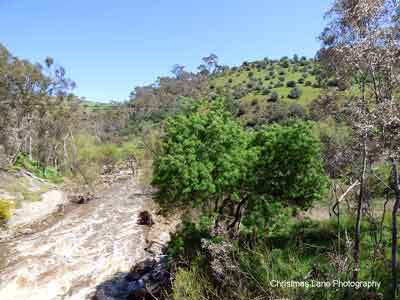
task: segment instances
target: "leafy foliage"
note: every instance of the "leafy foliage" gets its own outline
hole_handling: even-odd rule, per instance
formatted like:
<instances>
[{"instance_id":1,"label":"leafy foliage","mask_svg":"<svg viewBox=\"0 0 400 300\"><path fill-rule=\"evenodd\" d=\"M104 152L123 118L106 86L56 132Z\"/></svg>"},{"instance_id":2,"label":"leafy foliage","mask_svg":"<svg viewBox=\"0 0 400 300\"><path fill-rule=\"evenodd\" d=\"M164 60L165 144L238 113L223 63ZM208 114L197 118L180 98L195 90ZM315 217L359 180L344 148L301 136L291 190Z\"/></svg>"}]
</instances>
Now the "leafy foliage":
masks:
<instances>
[{"instance_id":1,"label":"leafy foliage","mask_svg":"<svg viewBox=\"0 0 400 300\"><path fill-rule=\"evenodd\" d=\"M303 209L310 207L314 201L320 200L324 193L327 182L324 172L318 139L312 135L311 123L298 122L284 125L273 125L256 132L246 131L223 110L222 102L208 103L204 102L187 115L181 115L168 121L162 145L162 152L157 158L154 165L154 184L159 188L158 195L159 202L167 206L181 206L185 207L200 206L204 208L214 208L213 212L219 217L235 219L229 227L235 226L240 220L240 216L244 210L244 226L251 231L258 228L263 232L274 223L279 224L277 220L288 217L285 207L293 206Z\"/></svg>"},{"instance_id":2,"label":"leafy foliage","mask_svg":"<svg viewBox=\"0 0 400 300\"><path fill-rule=\"evenodd\" d=\"M319 142L317 138L312 135L310 123L299 122L289 125L281 125L275 124L258 133L255 139L254 143L260 152L260 157L257 161L255 168L257 181L256 187L258 194L267 195L272 199L285 203L292 203L303 208L310 207L313 201L321 199L326 187L327 180L324 174Z\"/></svg>"},{"instance_id":3,"label":"leafy foliage","mask_svg":"<svg viewBox=\"0 0 400 300\"><path fill-rule=\"evenodd\" d=\"M288 95L289 98L292 99L296 99L300 98L300 97L302 93L301 89L297 87L293 87L295 88L291 89L290 93Z\"/></svg>"},{"instance_id":4,"label":"leafy foliage","mask_svg":"<svg viewBox=\"0 0 400 300\"><path fill-rule=\"evenodd\" d=\"M74 83L66 77L66 72L64 68L55 65L53 59L47 58L43 64L33 64L26 60L21 60L14 56L4 47L0 43L0 109L1 113L0 124L0 143L3 147L9 164L13 165L21 152L28 153L43 165L48 165L59 157L57 150L65 137L76 125L73 121L77 116L76 111L77 101L69 91L74 88Z\"/></svg>"},{"instance_id":5,"label":"leafy foliage","mask_svg":"<svg viewBox=\"0 0 400 300\"><path fill-rule=\"evenodd\" d=\"M30 172L39 177L50 181L54 183L61 183L63 180L62 176L58 173L56 169L48 166L44 166L39 163L38 161L32 160L29 159L28 155L21 153L18 157L14 167L16 170L23 168Z\"/></svg>"},{"instance_id":6,"label":"leafy foliage","mask_svg":"<svg viewBox=\"0 0 400 300\"><path fill-rule=\"evenodd\" d=\"M195 106L193 112L188 115L181 115L174 119L169 119L166 125L162 146L163 154L157 157L154 164L154 183L159 189L159 200L172 205L178 205L182 204L189 205L203 205L212 204L216 207L223 204L219 200L226 198L233 200L238 200L241 192L242 183L246 178L249 167L255 158L252 150L248 148L250 137L232 117L223 110L223 104L220 100L212 103L203 102Z\"/></svg>"}]
</instances>

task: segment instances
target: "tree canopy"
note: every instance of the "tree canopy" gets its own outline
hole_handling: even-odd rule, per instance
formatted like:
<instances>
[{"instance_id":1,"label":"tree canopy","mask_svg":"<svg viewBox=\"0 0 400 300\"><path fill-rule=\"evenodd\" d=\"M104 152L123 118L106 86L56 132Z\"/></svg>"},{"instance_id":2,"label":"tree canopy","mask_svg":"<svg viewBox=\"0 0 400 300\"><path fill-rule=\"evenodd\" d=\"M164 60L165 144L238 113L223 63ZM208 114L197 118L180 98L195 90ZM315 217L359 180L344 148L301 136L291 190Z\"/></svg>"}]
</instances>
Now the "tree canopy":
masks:
<instances>
[{"instance_id":1,"label":"tree canopy","mask_svg":"<svg viewBox=\"0 0 400 300\"><path fill-rule=\"evenodd\" d=\"M300 208L309 208L313 202L322 198L326 185L318 138L313 136L310 123L297 123L286 125L272 125L257 132L246 130L225 111L221 101L214 102L199 102L188 115L182 114L167 121L165 128L165 134L162 140L162 152L156 159L154 165L154 184L159 188L158 195L160 202L169 206L201 206L208 209L212 208L214 213L234 218L234 225L244 210L248 216L260 209L268 202L278 202L283 205L293 205Z\"/></svg>"}]
</instances>

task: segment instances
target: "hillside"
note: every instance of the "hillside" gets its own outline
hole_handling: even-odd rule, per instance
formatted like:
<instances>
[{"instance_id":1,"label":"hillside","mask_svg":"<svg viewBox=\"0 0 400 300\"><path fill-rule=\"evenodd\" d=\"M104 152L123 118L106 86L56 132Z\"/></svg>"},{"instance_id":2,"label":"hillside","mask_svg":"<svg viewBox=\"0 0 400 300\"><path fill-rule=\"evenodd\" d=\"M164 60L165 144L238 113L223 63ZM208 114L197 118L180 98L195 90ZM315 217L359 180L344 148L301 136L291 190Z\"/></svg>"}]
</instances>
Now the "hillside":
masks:
<instances>
[{"instance_id":1,"label":"hillside","mask_svg":"<svg viewBox=\"0 0 400 300\"><path fill-rule=\"evenodd\" d=\"M279 60L273 60L265 59L261 61L245 62L239 67L234 67L214 76L210 80L210 89L215 91L218 95L230 94L235 100L239 102L239 110L238 115L246 122L252 123L258 119L267 118L266 114L273 109L279 108L284 111L297 111L297 113L307 113L309 104L320 95L322 89L321 85L323 84L320 70L314 60L303 57L300 59L295 55L293 59L284 57ZM333 81L328 84L335 85Z\"/></svg>"},{"instance_id":2,"label":"hillside","mask_svg":"<svg viewBox=\"0 0 400 300\"><path fill-rule=\"evenodd\" d=\"M266 58L258 61L244 62L239 66L228 66L220 64L215 53L201 59L203 63L198 68L199 72L192 72L186 71L184 65L175 65L172 71L174 76L159 77L156 82L147 86L137 87L131 92L128 107L133 108L134 113L130 119L135 123L134 128L142 127L144 120L154 124L161 122L167 117L176 115L191 102L201 99L214 100L218 98L223 98L227 108L246 126L252 127L284 120L290 117L297 117L303 119L308 115L310 103L317 98L326 87L337 87L337 81L332 79L320 68L319 63L312 59L295 55L291 58L283 57L279 60Z\"/></svg>"},{"instance_id":3,"label":"hillside","mask_svg":"<svg viewBox=\"0 0 400 300\"><path fill-rule=\"evenodd\" d=\"M197 100L203 98L210 99L223 98L233 106L232 112L246 124L251 126L260 123L278 121L285 116L291 116L304 117L308 112L310 103L318 97L326 86L336 86L336 82L332 80L328 81L314 59L309 59L305 57L299 58L295 55L291 59L284 57L278 60L263 59L258 61L244 62L239 66L219 66L217 60L213 71L191 73L184 71L174 77L160 77L154 84L135 88L127 107L122 103L99 103L92 101L81 101L81 105L87 112L102 113L119 108L126 112L133 106L135 112L132 120L148 120L157 122L180 111L183 102L188 99Z\"/></svg>"},{"instance_id":4,"label":"hillside","mask_svg":"<svg viewBox=\"0 0 400 300\"><path fill-rule=\"evenodd\" d=\"M319 71L317 66L313 60L304 58L300 59L289 59L285 57L279 60L271 60L265 59L261 61L245 62L239 67L234 67L227 71L216 76L210 82L210 88L226 88L233 89L235 94L239 96L242 101L257 99L262 100L273 101L272 93L276 92L280 100L288 101L289 100L297 100L298 103L307 104L312 99L319 95L321 89L320 85L317 81L316 75ZM293 87L298 87L302 91L300 96L294 99L289 97L290 92Z\"/></svg>"}]
</instances>

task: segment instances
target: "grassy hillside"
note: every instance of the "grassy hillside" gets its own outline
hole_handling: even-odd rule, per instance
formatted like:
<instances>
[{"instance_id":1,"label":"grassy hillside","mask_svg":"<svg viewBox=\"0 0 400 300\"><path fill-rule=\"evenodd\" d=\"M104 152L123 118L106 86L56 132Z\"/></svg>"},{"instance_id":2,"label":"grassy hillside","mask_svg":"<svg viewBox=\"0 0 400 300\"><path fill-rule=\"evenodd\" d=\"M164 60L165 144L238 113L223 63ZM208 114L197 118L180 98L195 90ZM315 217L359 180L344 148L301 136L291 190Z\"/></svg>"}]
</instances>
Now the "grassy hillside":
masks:
<instances>
[{"instance_id":1,"label":"grassy hillside","mask_svg":"<svg viewBox=\"0 0 400 300\"><path fill-rule=\"evenodd\" d=\"M244 100L258 99L259 100L266 100L272 92L277 92L281 100L292 101L288 96L292 87L287 87L288 81L294 81L297 87L301 88L302 94L296 101L302 104L307 104L312 99L319 95L321 89L318 84L315 75L318 71L317 67L313 61L304 59L297 61L286 59L277 60L269 61L270 60L247 63L245 62L242 66L237 68L233 67L230 71L217 76L211 80L211 86L226 88L236 89L246 87L246 94L241 98Z\"/></svg>"},{"instance_id":2,"label":"grassy hillside","mask_svg":"<svg viewBox=\"0 0 400 300\"><path fill-rule=\"evenodd\" d=\"M299 59L296 57L292 59L285 57L279 60L271 60L265 59L260 61L250 62L245 62L239 67L234 67L211 77L209 84L210 89L217 95L230 95L239 103L239 117L246 122L252 122L256 119L262 118L266 114L272 110L279 109L290 113L291 110L303 111L301 113L307 113L309 104L320 95L322 82L321 73L316 63L311 59L304 58ZM334 81L325 81L324 84L333 85L337 85Z\"/></svg>"}]
</instances>

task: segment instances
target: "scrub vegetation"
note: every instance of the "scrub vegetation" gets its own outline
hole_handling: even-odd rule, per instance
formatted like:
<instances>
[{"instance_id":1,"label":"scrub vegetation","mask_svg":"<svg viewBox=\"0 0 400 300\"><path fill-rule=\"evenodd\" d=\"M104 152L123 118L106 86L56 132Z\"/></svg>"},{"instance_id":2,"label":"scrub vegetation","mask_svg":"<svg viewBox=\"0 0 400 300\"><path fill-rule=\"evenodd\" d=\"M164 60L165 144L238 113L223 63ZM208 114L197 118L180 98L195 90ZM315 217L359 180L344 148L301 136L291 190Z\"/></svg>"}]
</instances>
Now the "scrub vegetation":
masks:
<instances>
[{"instance_id":1,"label":"scrub vegetation","mask_svg":"<svg viewBox=\"0 0 400 300\"><path fill-rule=\"evenodd\" d=\"M221 65L216 54L203 57L195 73L178 64L173 66L172 75L158 78L154 84L134 88L126 102L100 104L81 99L73 94L74 85L64 70L49 57L40 65L14 57L5 47L0 47L0 167L3 172L26 171L54 183L73 180L84 186L94 186L101 176L125 168L137 169L148 164L146 176L155 189L155 198L164 212L183 211L182 225L172 238L167 250L171 280L163 295L167 299L399 299L398 286L398 211L400 207L399 161L400 157L400 52L399 47L400 1L384 0L335 0L327 15L327 24L320 37L322 47L313 58L300 57L264 58L234 66ZM311 282L334 282L378 281L379 285L342 288L287 288L270 283L280 281ZM15 204L0 198L0 219L4 223L12 214Z\"/></svg>"}]
</instances>

